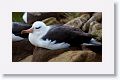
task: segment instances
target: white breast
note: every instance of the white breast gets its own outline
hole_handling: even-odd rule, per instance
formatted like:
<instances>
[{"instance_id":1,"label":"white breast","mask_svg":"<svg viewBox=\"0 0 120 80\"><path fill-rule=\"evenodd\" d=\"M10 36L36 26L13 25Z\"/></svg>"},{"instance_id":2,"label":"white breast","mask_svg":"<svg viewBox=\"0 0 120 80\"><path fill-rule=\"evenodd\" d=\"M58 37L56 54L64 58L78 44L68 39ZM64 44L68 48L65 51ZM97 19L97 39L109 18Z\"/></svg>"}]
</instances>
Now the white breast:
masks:
<instances>
[{"instance_id":1,"label":"white breast","mask_svg":"<svg viewBox=\"0 0 120 80\"><path fill-rule=\"evenodd\" d=\"M42 44L43 41L42 38L45 34L46 35L50 28L49 27L47 28L43 31L36 32L30 33L29 34L29 40L31 43L32 44L39 47L42 47L43 42Z\"/></svg>"},{"instance_id":2,"label":"white breast","mask_svg":"<svg viewBox=\"0 0 120 80\"><path fill-rule=\"evenodd\" d=\"M32 44L35 46L40 47L46 48L51 50L55 50L60 49L67 48L71 45L69 44L64 42L60 43L56 43L56 41L52 41L47 39L45 40L41 39L41 36L37 36L33 34L29 34L29 40L31 43Z\"/></svg>"},{"instance_id":3,"label":"white breast","mask_svg":"<svg viewBox=\"0 0 120 80\"><path fill-rule=\"evenodd\" d=\"M71 45L69 44L64 42L60 43L56 43L56 41L52 41L47 39L45 40L42 39L43 36L46 35L50 28L47 30L46 28L46 31L42 32L41 30L38 34L37 32L35 33L30 33L29 36L29 40L31 43L32 44L35 46L40 47L46 48L51 50L55 50L60 49L67 48Z\"/></svg>"}]
</instances>

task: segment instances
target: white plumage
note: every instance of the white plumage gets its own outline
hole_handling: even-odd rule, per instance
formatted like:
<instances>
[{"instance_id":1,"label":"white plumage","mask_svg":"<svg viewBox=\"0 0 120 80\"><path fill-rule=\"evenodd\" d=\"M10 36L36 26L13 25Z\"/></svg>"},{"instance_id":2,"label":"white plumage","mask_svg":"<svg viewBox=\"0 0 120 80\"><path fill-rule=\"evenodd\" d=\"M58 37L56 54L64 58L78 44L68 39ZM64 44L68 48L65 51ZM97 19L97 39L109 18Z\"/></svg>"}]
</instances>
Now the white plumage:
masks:
<instances>
[{"instance_id":1,"label":"white plumage","mask_svg":"<svg viewBox=\"0 0 120 80\"><path fill-rule=\"evenodd\" d=\"M19 41L24 39L24 38L17 36L16 37L13 33L12 35L12 41Z\"/></svg>"},{"instance_id":2,"label":"white plumage","mask_svg":"<svg viewBox=\"0 0 120 80\"><path fill-rule=\"evenodd\" d=\"M34 22L32 26L29 30L31 29L32 31L32 33L29 33L29 40L31 43L32 44L38 47L41 47L46 48L51 50L55 50L60 49L67 48L71 45L69 44L64 42L58 43L57 44L55 40L53 41L47 39L45 40L42 39L43 36L47 34L47 32L52 28L50 26L46 26L43 22L39 21L35 21L37 22Z\"/></svg>"},{"instance_id":3,"label":"white plumage","mask_svg":"<svg viewBox=\"0 0 120 80\"><path fill-rule=\"evenodd\" d=\"M27 23L27 12L25 12L22 18L23 18L24 22Z\"/></svg>"}]
</instances>

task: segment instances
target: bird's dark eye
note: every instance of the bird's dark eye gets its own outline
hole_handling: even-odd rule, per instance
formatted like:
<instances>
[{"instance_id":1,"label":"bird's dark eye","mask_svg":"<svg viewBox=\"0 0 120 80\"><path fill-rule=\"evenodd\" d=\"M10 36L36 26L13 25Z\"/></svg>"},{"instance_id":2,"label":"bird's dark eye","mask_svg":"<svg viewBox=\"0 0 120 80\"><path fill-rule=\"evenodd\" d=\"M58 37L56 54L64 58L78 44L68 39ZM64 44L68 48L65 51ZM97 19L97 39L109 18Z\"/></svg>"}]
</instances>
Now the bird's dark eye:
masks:
<instances>
[{"instance_id":1,"label":"bird's dark eye","mask_svg":"<svg viewBox=\"0 0 120 80\"><path fill-rule=\"evenodd\" d=\"M39 27L35 27L35 29L38 29L42 27L40 25Z\"/></svg>"}]
</instances>

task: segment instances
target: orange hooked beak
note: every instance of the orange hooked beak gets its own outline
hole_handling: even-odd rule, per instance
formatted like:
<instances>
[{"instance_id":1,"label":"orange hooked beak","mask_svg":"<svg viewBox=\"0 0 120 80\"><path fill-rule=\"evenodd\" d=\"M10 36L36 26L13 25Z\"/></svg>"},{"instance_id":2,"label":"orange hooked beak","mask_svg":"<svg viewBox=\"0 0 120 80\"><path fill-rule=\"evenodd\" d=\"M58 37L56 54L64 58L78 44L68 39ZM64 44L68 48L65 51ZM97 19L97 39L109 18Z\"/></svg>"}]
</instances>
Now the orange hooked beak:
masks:
<instances>
[{"instance_id":1,"label":"orange hooked beak","mask_svg":"<svg viewBox=\"0 0 120 80\"><path fill-rule=\"evenodd\" d=\"M24 30L21 31L21 34L28 33L32 33L33 31L33 29L31 27L30 29Z\"/></svg>"}]
</instances>

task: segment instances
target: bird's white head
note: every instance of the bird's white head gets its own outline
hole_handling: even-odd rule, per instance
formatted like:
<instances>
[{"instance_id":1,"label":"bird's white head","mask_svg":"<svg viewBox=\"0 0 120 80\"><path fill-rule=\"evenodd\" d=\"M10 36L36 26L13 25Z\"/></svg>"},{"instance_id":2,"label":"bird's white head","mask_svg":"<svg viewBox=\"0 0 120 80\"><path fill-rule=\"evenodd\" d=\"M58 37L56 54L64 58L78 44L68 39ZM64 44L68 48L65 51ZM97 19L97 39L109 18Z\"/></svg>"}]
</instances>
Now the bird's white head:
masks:
<instances>
[{"instance_id":1,"label":"bird's white head","mask_svg":"<svg viewBox=\"0 0 120 80\"><path fill-rule=\"evenodd\" d=\"M46 28L47 27L46 24L41 21L37 21L35 22L34 22L32 26L33 32L44 31Z\"/></svg>"},{"instance_id":2,"label":"bird's white head","mask_svg":"<svg viewBox=\"0 0 120 80\"><path fill-rule=\"evenodd\" d=\"M26 30L24 30L21 32L22 34L25 33L35 33L42 32L47 31L45 30L49 27L47 26L46 25L46 24L41 21L37 21L35 22L34 22L31 28Z\"/></svg>"}]
</instances>

